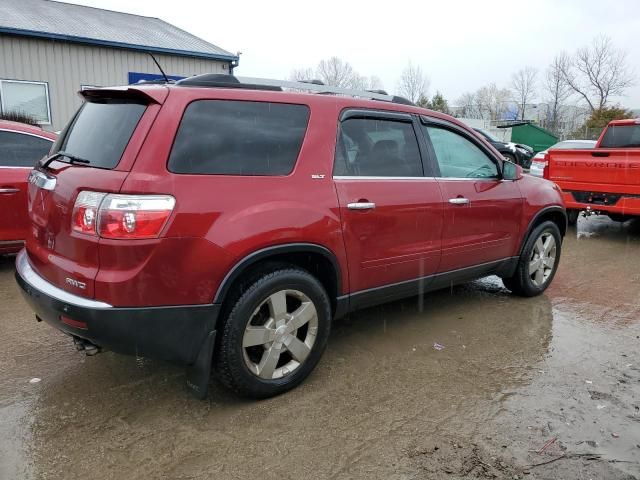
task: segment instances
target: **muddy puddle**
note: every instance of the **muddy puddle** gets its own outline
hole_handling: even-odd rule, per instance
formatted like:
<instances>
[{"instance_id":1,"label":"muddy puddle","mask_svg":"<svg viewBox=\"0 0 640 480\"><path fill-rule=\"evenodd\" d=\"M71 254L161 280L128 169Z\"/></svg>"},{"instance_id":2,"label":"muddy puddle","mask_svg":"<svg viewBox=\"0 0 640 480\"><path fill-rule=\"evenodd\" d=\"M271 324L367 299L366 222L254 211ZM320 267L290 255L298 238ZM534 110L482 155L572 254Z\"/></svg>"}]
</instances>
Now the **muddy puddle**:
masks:
<instances>
[{"instance_id":1,"label":"muddy puddle","mask_svg":"<svg viewBox=\"0 0 640 480\"><path fill-rule=\"evenodd\" d=\"M325 356L314 373L301 387L281 397L259 402L242 401L215 385L207 401L193 400L185 390L183 370L162 363L105 353L92 358L79 355L66 337L37 322L17 293L10 260L0 260L0 479L147 478L188 479L221 478L452 478L637 478L640 468L640 223L617 224L601 218L588 218L568 233L558 274L547 294L530 300L512 297L495 277L364 311L335 324Z\"/></svg>"}]
</instances>

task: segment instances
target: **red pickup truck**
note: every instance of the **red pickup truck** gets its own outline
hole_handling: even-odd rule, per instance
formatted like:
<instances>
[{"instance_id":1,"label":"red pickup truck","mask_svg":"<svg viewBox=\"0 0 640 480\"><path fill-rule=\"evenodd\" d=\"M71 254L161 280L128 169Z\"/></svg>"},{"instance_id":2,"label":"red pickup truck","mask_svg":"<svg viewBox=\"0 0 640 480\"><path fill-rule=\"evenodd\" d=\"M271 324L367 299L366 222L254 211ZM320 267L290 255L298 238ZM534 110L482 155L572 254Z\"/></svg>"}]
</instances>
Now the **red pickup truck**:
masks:
<instances>
[{"instance_id":1,"label":"red pickup truck","mask_svg":"<svg viewBox=\"0 0 640 480\"><path fill-rule=\"evenodd\" d=\"M543 176L557 184L562 189L567 211L569 223L576 223L580 211L607 215L613 220L622 222L640 215L640 119L613 120L602 132L594 149L588 150L549 150Z\"/></svg>"}]
</instances>

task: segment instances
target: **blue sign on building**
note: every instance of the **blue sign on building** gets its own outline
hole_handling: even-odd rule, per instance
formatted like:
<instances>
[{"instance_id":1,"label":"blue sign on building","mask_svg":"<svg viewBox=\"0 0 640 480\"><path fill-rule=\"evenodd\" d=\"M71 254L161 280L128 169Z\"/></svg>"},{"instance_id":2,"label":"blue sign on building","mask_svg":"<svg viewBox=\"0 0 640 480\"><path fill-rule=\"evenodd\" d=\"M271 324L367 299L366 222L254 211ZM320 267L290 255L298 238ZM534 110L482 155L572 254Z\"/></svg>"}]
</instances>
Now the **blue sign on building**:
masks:
<instances>
[{"instance_id":1,"label":"blue sign on building","mask_svg":"<svg viewBox=\"0 0 640 480\"><path fill-rule=\"evenodd\" d=\"M163 75L159 74L144 73L138 72L128 72L128 84L134 84L143 81L164 80ZM166 76L171 80L180 80L185 77L169 75Z\"/></svg>"}]
</instances>

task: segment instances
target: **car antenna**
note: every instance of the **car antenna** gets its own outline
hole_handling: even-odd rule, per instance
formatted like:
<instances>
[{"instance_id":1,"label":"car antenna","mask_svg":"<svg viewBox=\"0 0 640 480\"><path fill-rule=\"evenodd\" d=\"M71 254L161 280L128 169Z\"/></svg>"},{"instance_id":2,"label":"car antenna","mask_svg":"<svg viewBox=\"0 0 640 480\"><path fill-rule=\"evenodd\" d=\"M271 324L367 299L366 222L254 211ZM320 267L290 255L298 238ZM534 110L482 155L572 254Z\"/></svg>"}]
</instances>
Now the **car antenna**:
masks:
<instances>
[{"instance_id":1,"label":"car antenna","mask_svg":"<svg viewBox=\"0 0 640 480\"><path fill-rule=\"evenodd\" d=\"M151 52L145 52L151 57L163 76L166 83L170 83L170 81L166 74L155 57Z\"/></svg>"}]
</instances>

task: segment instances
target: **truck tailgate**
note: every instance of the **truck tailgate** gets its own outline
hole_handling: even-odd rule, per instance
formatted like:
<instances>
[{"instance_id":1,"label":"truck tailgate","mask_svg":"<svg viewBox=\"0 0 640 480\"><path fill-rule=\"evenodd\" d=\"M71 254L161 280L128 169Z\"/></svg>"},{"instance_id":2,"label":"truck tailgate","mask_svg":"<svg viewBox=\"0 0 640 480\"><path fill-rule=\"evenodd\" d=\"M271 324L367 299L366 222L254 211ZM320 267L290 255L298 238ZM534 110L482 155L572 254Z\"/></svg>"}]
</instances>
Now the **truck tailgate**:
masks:
<instances>
[{"instance_id":1,"label":"truck tailgate","mask_svg":"<svg viewBox=\"0 0 640 480\"><path fill-rule=\"evenodd\" d=\"M549 150L549 179L557 183L565 190L600 190L623 193L640 193L640 151L619 150L615 149L595 149L591 150Z\"/></svg>"}]
</instances>

